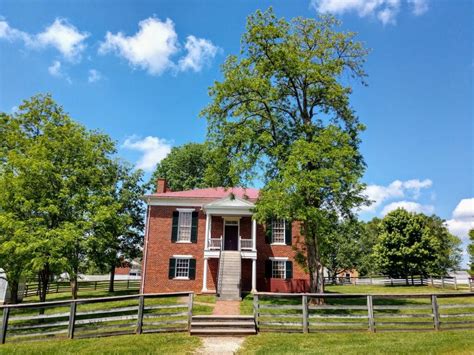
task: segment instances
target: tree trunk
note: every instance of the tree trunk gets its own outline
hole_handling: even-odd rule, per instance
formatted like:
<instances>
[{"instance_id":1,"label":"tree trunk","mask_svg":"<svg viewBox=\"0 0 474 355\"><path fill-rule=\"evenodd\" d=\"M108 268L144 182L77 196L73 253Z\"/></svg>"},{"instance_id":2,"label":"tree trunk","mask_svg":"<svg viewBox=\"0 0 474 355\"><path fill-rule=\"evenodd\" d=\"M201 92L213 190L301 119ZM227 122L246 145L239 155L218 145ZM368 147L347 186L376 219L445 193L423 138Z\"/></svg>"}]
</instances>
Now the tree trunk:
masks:
<instances>
[{"instance_id":1,"label":"tree trunk","mask_svg":"<svg viewBox=\"0 0 474 355\"><path fill-rule=\"evenodd\" d=\"M18 297L19 281L17 280L11 280L13 281L8 280L8 286L10 294L10 296L9 303L13 304L17 304L18 302Z\"/></svg>"},{"instance_id":2,"label":"tree trunk","mask_svg":"<svg viewBox=\"0 0 474 355\"><path fill-rule=\"evenodd\" d=\"M42 302L46 302L48 287L51 274L50 273L50 268L48 263L46 263L43 268L38 274L38 289L39 301ZM39 314L44 314L45 309L44 308L40 308L39 310Z\"/></svg>"},{"instance_id":3,"label":"tree trunk","mask_svg":"<svg viewBox=\"0 0 474 355\"><path fill-rule=\"evenodd\" d=\"M40 302L44 302L46 301L49 282L50 275L49 270L49 265L45 265L43 269L38 274L38 293Z\"/></svg>"},{"instance_id":4,"label":"tree trunk","mask_svg":"<svg viewBox=\"0 0 474 355\"><path fill-rule=\"evenodd\" d=\"M109 288L108 292L114 292L114 287L115 269L115 265L113 264L112 263L110 271Z\"/></svg>"},{"instance_id":5,"label":"tree trunk","mask_svg":"<svg viewBox=\"0 0 474 355\"><path fill-rule=\"evenodd\" d=\"M312 237L307 234L305 236L308 240L306 241L307 251L307 257L308 267L310 275L310 293L324 293L323 267L320 260L319 245L316 237Z\"/></svg>"}]
</instances>

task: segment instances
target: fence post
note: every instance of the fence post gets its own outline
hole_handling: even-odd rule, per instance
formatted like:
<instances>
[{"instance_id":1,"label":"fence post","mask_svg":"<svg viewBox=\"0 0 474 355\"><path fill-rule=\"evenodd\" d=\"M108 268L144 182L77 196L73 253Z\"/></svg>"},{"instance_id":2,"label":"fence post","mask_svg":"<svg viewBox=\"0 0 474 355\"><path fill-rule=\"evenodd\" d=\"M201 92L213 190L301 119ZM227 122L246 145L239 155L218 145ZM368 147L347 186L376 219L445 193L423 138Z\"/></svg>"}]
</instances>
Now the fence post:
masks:
<instances>
[{"instance_id":1,"label":"fence post","mask_svg":"<svg viewBox=\"0 0 474 355\"><path fill-rule=\"evenodd\" d=\"M469 279L468 277L469 285L470 292L473 292L473 286L472 288L473 283L473 279L470 277Z\"/></svg>"},{"instance_id":2,"label":"fence post","mask_svg":"<svg viewBox=\"0 0 474 355\"><path fill-rule=\"evenodd\" d=\"M393 286L393 279L394 278L390 277L391 286Z\"/></svg>"},{"instance_id":3,"label":"fence post","mask_svg":"<svg viewBox=\"0 0 474 355\"><path fill-rule=\"evenodd\" d=\"M442 288L446 287L445 286L445 284L444 277L441 277L442 284Z\"/></svg>"},{"instance_id":4,"label":"fence post","mask_svg":"<svg viewBox=\"0 0 474 355\"><path fill-rule=\"evenodd\" d=\"M56 293L59 293L59 284L60 283L56 282Z\"/></svg>"},{"instance_id":5,"label":"fence post","mask_svg":"<svg viewBox=\"0 0 474 355\"><path fill-rule=\"evenodd\" d=\"M68 337L69 339L73 339L74 338L75 324L76 312L77 304L75 301L71 301L70 310L69 320L68 331Z\"/></svg>"},{"instance_id":6,"label":"fence post","mask_svg":"<svg viewBox=\"0 0 474 355\"><path fill-rule=\"evenodd\" d=\"M373 300L372 295L367 295L367 301L368 315L369 325L369 329L371 332L375 332L374 311L373 313Z\"/></svg>"},{"instance_id":7,"label":"fence post","mask_svg":"<svg viewBox=\"0 0 474 355\"><path fill-rule=\"evenodd\" d=\"M433 312L434 326L435 330L439 330L440 328L440 322L438 305L437 300L437 296L435 295L431 295L432 308Z\"/></svg>"},{"instance_id":8,"label":"fence post","mask_svg":"<svg viewBox=\"0 0 474 355\"><path fill-rule=\"evenodd\" d=\"M307 295L302 295L302 317L303 317L302 321L303 327L303 333L308 333L308 300Z\"/></svg>"},{"instance_id":9,"label":"fence post","mask_svg":"<svg viewBox=\"0 0 474 355\"><path fill-rule=\"evenodd\" d=\"M129 288L129 279L127 279L127 291Z\"/></svg>"},{"instance_id":10,"label":"fence post","mask_svg":"<svg viewBox=\"0 0 474 355\"><path fill-rule=\"evenodd\" d=\"M94 290L98 289L97 288L97 279L94 284Z\"/></svg>"},{"instance_id":11,"label":"fence post","mask_svg":"<svg viewBox=\"0 0 474 355\"><path fill-rule=\"evenodd\" d=\"M432 275L430 278L431 286L434 287L434 283Z\"/></svg>"},{"instance_id":12,"label":"fence post","mask_svg":"<svg viewBox=\"0 0 474 355\"><path fill-rule=\"evenodd\" d=\"M193 304L193 298L194 294L193 293L189 293L188 298L188 330L190 333L191 329L192 314Z\"/></svg>"},{"instance_id":13,"label":"fence post","mask_svg":"<svg viewBox=\"0 0 474 355\"><path fill-rule=\"evenodd\" d=\"M25 283L25 287L24 291L25 289L24 296L24 297L28 297L28 283Z\"/></svg>"},{"instance_id":14,"label":"fence post","mask_svg":"<svg viewBox=\"0 0 474 355\"><path fill-rule=\"evenodd\" d=\"M136 333L138 334L142 334L143 322L144 304L144 295L140 295L139 298L138 313L137 324L137 328Z\"/></svg>"},{"instance_id":15,"label":"fence post","mask_svg":"<svg viewBox=\"0 0 474 355\"><path fill-rule=\"evenodd\" d=\"M10 308L8 307L3 308L2 326L0 330L0 344L4 344L6 339L7 329L9 316Z\"/></svg>"},{"instance_id":16,"label":"fence post","mask_svg":"<svg viewBox=\"0 0 474 355\"><path fill-rule=\"evenodd\" d=\"M254 319L257 330L258 330L259 320L259 303L258 294L254 293L253 298L253 305Z\"/></svg>"},{"instance_id":17,"label":"fence post","mask_svg":"<svg viewBox=\"0 0 474 355\"><path fill-rule=\"evenodd\" d=\"M457 290L457 279L455 276L453 280L454 280L454 289Z\"/></svg>"}]
</instances>

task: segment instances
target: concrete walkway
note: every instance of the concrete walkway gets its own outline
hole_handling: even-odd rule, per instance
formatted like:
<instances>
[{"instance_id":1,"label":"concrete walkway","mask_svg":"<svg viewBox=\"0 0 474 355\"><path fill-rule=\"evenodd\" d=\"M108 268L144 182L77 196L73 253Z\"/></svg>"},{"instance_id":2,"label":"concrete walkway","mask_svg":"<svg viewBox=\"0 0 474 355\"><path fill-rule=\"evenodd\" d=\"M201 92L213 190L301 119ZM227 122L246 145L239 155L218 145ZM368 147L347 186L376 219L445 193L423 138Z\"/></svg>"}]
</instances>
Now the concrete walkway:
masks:
<instances>
[{"instance_id":1,"label":"concrete walkway","mask_svg":"<svg viewBox=\"0 0 474 355\"><path fill-rule=\"evenodd\" d=\"M224 354L226 355L235 354L245 340L245 337L203 337L202 340L203 344L196 352L196 354Z\"/></svg>"},{"instance_id":2,"label":"concrete walkway","mask_svg":"<svg viewBox=\"0 0 474 355\"><path fill-rule=\"evenodd\" d=\"M240 301L227 301L217 300L212 314L215 315L240 315Z\"/></svg>"}]
</instances>

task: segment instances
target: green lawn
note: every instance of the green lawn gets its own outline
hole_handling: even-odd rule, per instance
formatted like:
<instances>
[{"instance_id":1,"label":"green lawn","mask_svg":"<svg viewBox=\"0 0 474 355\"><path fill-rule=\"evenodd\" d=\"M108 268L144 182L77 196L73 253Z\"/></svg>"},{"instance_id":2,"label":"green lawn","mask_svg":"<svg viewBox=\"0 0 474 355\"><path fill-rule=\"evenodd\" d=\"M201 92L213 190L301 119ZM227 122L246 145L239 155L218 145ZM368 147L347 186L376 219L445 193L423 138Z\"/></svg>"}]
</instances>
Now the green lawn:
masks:
<instances>
[{"instance_id":1,"label":"green lawn","mask_svg":"<svg viewBox=\"0 0 474 355\"><path fill-rule=\"evenodd\" d=\"M450 331L448 332L393 332L371 334L367 333L328 333L304 334L260 333L259 335L247 338L239 352L241 354L300 354L304 353L311 354L474 354L474 331Z\"/></svg>"},{"instance_id":2,"label":"green lawn","mask_svg":"<svg viewBox=\"0 0 474 355\"><path fill-rule=\"evenodd\" d=\"M190 336L186 333L173 333L171 334L148 334L89 339L61 340L52 340L40 342L30 342L0 345L0 354L89 354L93 353L108 354L179 354L192 352L200 346L201 342L199 338Z\"/></svg>"}]
</instances>

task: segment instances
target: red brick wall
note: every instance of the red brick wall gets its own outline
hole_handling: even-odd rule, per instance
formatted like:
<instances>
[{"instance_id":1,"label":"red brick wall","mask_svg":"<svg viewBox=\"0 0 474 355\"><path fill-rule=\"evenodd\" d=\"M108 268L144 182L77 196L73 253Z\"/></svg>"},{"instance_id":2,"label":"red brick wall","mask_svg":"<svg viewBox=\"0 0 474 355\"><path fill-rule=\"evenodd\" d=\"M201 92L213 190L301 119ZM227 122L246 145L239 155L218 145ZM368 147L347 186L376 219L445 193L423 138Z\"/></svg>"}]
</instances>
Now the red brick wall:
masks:
<instances>
[{"instance_id":1,"label":"red brick wall","mask_svg":"<svg viewBox=\"0 0 474 355\"><path fill-rule=\"evenodd\" d=\"M150 215L147 250L144 280L144 293L160 292L189 291L201 292L202 287L204 238L205 230L206 217L199 207L195 207L195 210L199 212L198 218L197 239L197 243L171 243L172 219L172 214L176 207L160 206L151 206ZM196 276L195 280L173 280L168 279L169 265L169 259L174 255L192 255L196 260Z\"/></svg>"},{"instance_id":2,"label":"red brick wall","mask_svg":"<svg viewBox=\"0 0 474 355\"><path fill-rule=\"evenodd\" d=\"M176 207L160 206L151 206L146 261L144 277L144 293L159 292L190 291L201 292L202 287L203 269L204 240L206 217L199 207L194 207L199 213L198 218L197 243L171 243L172 214ZM309 278L294 260L295 252L291 246L266 244L264 227L257 224L257 290L277 292L305 291ZM169 260L173 255L192 255L196 260L196 275L195 280L168 280ZM288 281L275 279L265 279L265 261L270 257L286 257L293 262L293 279ZM208 272L207 289L216 290L217 281L218 259L208 259ZM251 267L252 263L250 259L242 259L242 290L248 292L251 288ZM223 233L223 218L218 216L213 216L211 234L213 238L219 238ZM240 227L240 235L244 238L251 238L251 217L242 217ZM299 223L294 223L292 228L293 246L301 241Z\"/></svg>"}]
</instances>

